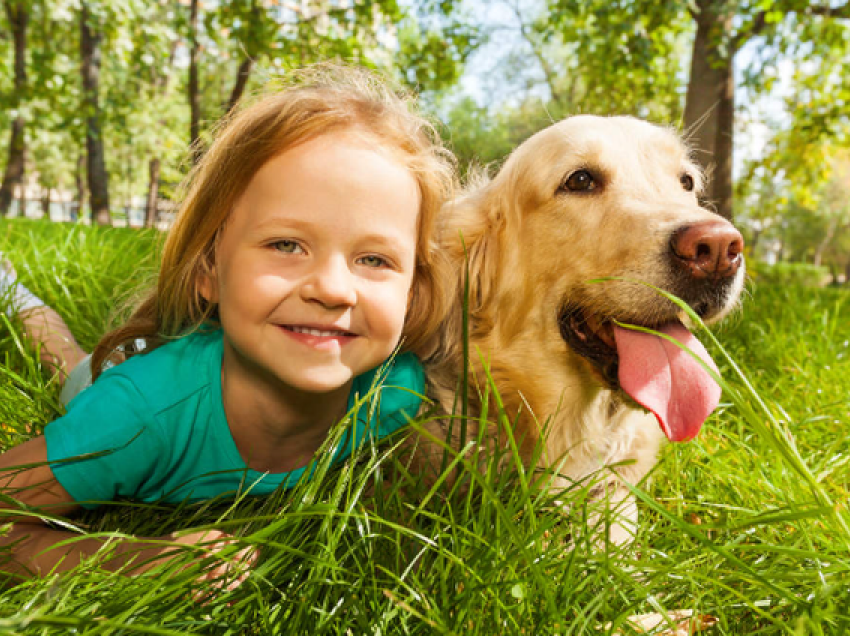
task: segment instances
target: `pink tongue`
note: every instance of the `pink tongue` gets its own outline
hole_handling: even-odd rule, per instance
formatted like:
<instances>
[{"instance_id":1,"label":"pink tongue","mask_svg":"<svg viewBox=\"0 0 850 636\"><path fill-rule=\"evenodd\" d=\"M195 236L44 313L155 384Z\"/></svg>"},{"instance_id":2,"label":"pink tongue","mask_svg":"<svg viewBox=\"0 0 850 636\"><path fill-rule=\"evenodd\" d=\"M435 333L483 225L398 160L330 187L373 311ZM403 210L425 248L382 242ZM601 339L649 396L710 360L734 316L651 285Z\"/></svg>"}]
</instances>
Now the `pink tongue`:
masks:
<instances>
[{"instance_id":1,"label":"pink tongue","mask_svg":"<svg viewBox=\"0 0 850 636\"><path fill-rule=\"evenodd\" d=\"M700 364L688 353L668 340L652 334L622 328L615 325L614 330L619 358L619 380L621 388L637 402L654 413L663 431L671 441L688 441L697 435L703 423L719 403L721 388ZM717 367L702 344L678 321L656 329L687 347L710 368L717 371Z\"/></svg>"}]
</instances>

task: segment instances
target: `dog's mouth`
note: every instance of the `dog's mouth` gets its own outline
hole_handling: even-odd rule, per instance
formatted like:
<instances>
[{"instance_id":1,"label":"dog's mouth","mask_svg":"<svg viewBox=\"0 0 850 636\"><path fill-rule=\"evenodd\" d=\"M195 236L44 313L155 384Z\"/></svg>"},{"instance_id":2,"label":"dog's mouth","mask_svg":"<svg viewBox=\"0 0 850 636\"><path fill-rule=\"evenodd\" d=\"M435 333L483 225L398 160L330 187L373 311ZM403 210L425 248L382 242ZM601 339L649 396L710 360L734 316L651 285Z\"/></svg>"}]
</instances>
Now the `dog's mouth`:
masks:
<instances>
[{"instance_id":1,"label":"dog's mouth","mask_svg":"<svg viewBox=\"0 0 850 636\"><path fill-rule=\"evenodd\" d=\"M685 441L695 437L704 422L719 403L720 388L710 371L717 373L717 367L703 346L679 320L654 325L639 325L638 329L620 324L612 317L599 316L577 306L567 306L559 314L560 335L571 350L587 361L604 388L624 393L641 406L653 412L666 436L672 441ZM657 333L649 333L640 329L648 329Z\"/></svg>"},{"instance_id":2,"label":"dog's mouth","mask_svg":"<svg viewBox=\"0 0 850 636\"><path fill-rule=\"evenodd\" d=\"M573 351L589 361L597 373L601 375L602 379L609 389L616 390L620 388L618 375L619 357L617 352L613 321L609 318L602 318L586 311L576 306L567 306L560 312L559 323L561 336Z\"/></svg>"}]
</instances>

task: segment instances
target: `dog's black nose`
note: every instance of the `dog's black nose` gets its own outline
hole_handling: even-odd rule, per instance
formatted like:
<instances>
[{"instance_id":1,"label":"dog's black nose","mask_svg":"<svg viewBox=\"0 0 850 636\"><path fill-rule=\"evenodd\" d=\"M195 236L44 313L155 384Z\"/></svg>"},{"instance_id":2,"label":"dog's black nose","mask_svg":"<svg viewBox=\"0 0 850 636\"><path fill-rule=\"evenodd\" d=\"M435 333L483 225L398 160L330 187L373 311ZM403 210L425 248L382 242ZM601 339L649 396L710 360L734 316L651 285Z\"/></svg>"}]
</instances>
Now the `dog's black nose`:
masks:
<instances>
[{"instance_id":1,"label":"dog's black nose","mask_svg":"<svg viewBox=\"0 0 850 636\"><path fill-rule=\"evenodd\" d=\"M680 228L672 236L670 245L675 261L695 278L728 278L736 274L743 260L744 238L729 222L721 220L713 220Z\"/></svg>"}]
</instances>

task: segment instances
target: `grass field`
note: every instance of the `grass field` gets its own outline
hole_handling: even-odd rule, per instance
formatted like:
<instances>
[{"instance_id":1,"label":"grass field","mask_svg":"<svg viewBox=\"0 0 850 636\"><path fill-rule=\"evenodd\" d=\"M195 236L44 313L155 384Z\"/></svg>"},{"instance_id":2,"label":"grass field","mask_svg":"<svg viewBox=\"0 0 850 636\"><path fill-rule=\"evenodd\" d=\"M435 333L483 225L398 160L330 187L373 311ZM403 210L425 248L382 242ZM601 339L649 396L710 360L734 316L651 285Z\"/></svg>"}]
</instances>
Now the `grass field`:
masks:
<instances>
[{"instance_id":1,"label":"grass field","mask_svg":"<svg viewBox=\"0 0 850 636\"><path fill-rule=\"evenodd\" d=\"M213 506L117 505L73 520L79 527L108 536L152 536L187 527L210 526L235 532L261 551L261 560L246 583L232 591L213 594L204 604L194 601L198 569L210 566L201 551L187 551L179 560L138 577L102 572L94 559L67 575L26 582L0 592L0 633L293 634L630 634L628 615L687 608L718 619L710 634L842 634L850 628L850 517L847 513L850 449L850 292L838 290L760 286L751 284L743 312L712 332L728 353L708 342L726 383L723 401L696 441L666 448L650 481L636 488L642 515L635 542L626 548L600 545L595 528L589 528L581 490L541 495L522 470L466 474L467 489L450 491L386 485L372 498L363 497L366 485L392 468L391 444L364 450L359 461L331 471L320 465L317 479L271 498ZM84 347L91 348L117 310L152 275L157 236L130 230L72 227L41 222L0 221L0 249L13 259L23 282L64 316ZM19 323L0 316L0 446L4 449L34 435L61 412L57 387L21 336ZM556 503L572 502L574 514L565 515Z\"/></svg>"}]
</instances>

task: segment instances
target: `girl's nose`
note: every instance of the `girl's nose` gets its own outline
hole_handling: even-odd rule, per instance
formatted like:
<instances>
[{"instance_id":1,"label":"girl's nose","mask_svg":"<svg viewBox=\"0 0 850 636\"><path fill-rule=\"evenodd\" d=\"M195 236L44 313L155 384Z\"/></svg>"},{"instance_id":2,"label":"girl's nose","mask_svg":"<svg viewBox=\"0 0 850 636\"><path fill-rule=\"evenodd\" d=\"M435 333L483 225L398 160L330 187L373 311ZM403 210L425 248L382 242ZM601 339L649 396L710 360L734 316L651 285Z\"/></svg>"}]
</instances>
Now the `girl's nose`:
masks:
<instances>
[{"instance_id":1,"label":"girl's nose","mask_svg":"<svg viewBox=\"0 0 850 636\"><path fill-rule=\"evenodd\" d=\"M307 279L302 286L302 298L309 302L317 302L327 307L353 306L356 302L356 292L353 275L346 260L340 257L332 257L317 266Z\"/></svg>"}]
</instances>

